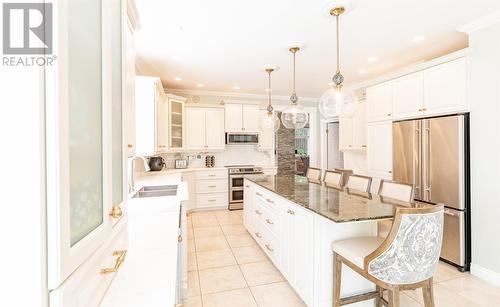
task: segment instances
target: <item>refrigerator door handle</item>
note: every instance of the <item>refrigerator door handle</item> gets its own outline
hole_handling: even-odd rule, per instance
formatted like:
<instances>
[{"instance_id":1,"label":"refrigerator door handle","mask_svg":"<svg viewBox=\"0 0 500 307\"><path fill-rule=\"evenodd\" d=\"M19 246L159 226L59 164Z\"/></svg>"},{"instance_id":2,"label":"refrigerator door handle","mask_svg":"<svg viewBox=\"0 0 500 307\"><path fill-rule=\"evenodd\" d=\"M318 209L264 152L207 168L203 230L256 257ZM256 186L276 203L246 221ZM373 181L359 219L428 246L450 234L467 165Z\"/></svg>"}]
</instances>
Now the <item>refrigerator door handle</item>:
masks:
<instances>
[{"instance_id":1,"label":"refrigerator door handle","mask_svg":"<svg viewBox=\"0 0 500 307\"><path fill-rule=\"evenodd\" d=\"M421 121L416 121L415 124L416 125L415 132L414 145L413 143L415 157L414 168L414 176L413 181L415 185L415 193L414 197L417 199L422 199L421 192L421 187L422 183L421 178Z\"/></svg>"},{"instance_id":2,"label":"refrigerator door handle","mask_svg":"<svg viewBox=\"0 0 500 307\"><path fill-rule=\"evenodd\" d=\"M425 187L424 191L425 195L424 198L427 202L431 200L431 190L432 188L430 176L431 172L431 133L430 124L429 120L424 120L425 132L425 151L426 155L425 160Z\"/></svg>"}]
</instances>

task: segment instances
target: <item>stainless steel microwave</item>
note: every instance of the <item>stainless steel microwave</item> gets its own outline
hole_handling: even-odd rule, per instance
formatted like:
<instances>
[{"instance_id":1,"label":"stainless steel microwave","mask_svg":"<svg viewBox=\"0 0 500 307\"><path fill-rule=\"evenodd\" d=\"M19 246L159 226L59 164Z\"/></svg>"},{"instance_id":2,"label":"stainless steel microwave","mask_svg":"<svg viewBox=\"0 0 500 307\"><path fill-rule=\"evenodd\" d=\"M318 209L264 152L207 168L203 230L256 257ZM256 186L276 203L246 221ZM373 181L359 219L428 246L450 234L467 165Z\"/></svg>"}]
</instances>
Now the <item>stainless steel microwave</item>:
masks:
<instances>
[{"instance_id":1,"label":"stainless steel microwave","mask_svg":"<svg viewBox=\"0 0 500 307\"><path fill-rule=\"evenodd\" d=\"M254 145L258 144L259 140L259 136L258 133L226 133L226 144L231 145L236 145L240 144L247 145Z\"/></svg>"}]
</instances>

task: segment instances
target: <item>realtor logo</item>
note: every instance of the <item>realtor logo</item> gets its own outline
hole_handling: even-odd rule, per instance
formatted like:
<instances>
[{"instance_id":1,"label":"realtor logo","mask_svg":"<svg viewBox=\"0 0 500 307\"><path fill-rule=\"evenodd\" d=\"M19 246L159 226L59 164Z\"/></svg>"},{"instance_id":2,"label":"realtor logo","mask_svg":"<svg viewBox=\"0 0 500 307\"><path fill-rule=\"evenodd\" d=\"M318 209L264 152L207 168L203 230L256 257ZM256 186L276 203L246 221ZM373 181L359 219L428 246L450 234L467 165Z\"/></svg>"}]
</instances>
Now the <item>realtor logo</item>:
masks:
<instances>
[{"instance_id":1,"label":"realtor logo","mask_svg":"<svg viewBox=\"0 0 500 307\"><path fill-rule=\"evenodd\" d=\"M45 55L52 54L53 50L53 45L52 34L53 24L52 3L3 3L3 51L4 55L23 54L41 54Z\"/></svg>"}]
</instances>

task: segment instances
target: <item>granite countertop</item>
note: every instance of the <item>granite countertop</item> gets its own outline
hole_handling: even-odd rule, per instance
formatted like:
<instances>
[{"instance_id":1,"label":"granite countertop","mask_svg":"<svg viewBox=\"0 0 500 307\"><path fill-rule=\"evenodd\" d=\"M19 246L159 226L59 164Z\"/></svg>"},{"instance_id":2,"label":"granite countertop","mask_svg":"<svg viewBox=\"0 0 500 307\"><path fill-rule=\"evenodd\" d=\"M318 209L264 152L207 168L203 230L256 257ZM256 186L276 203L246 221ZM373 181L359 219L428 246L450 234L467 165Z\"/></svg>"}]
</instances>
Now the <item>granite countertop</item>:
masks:
<instances>
[{"instance_id":1,"label":"granite countertop","mask_svg":"<svg viewBox=\"0 0 500 307\"><path fill-rule=\"evenodd\" d=\"M422 203L408 203L390 199L383 198L377 195L373 195L367 194L362 196L349 193L345 190L340 190L324 186L321 182L314 182L308 181L306 177L293 175L252 175L245 178L270 191L279 195L284 198L326 218L338 223L372 220L380 220L393 218L395 214L395 210L397 206L415 207L430 206Z\"/></svg>"}]
</instances>

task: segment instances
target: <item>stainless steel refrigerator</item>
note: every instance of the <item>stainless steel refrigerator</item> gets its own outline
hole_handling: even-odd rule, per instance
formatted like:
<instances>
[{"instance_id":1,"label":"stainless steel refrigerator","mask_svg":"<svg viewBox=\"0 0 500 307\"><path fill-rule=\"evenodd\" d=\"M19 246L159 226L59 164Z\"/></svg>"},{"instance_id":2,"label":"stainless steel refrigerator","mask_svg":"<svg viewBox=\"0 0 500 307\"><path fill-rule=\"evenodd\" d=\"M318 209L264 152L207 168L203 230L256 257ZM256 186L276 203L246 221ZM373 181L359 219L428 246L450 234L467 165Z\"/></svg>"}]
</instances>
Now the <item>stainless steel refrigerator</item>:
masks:
<instances>
[{"instance_id":1,"label":"stainless steel refrigerator","mask_svg":"<svg viewBox=\"0 0 500 307\"><path fill-rule=\"evenodd\" d=\"M468 270L470 265L470 205L469 150L469 121L468 114L457 115L414 120L393 122L393 179L398 182L413 184L415 188L415 200L434 204L443 203L445 207L444 233L441 259L456 266L463 271Z\"/></svg>"}]
</instances>

